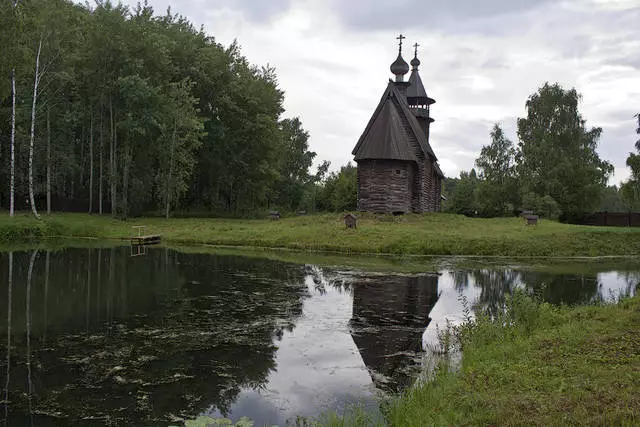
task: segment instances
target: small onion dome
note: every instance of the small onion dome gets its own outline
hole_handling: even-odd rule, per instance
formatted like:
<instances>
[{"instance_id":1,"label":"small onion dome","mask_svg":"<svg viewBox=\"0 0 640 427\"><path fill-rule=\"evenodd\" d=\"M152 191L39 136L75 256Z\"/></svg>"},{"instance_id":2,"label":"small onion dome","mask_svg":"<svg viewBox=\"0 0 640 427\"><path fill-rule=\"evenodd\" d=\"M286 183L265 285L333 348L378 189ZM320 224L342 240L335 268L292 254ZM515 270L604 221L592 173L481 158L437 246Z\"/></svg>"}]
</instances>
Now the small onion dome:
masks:
<instances>
[{"instance_id":1,"label":"small onion dome","mask_svg":"<svg viewBox=\"0 0 640 427\"><path fill-rule=\"evenodd\" d=\"M417 57L414 57L411 61L410 63L413 68L416 69L420 66L421 62L420 61Z\"/></svg>"},{"instance_id":2,"label":"small onion dome","mask_svg":"<svg viewBox=\"0 0 640 427\"><path fill-rule=\"evenodd\" d=\"M393 74L397 76L403 76L409 72L409 66L399 53L399 54L396 60L391 64L390 69Z\"/></svg>"}]
</instances>

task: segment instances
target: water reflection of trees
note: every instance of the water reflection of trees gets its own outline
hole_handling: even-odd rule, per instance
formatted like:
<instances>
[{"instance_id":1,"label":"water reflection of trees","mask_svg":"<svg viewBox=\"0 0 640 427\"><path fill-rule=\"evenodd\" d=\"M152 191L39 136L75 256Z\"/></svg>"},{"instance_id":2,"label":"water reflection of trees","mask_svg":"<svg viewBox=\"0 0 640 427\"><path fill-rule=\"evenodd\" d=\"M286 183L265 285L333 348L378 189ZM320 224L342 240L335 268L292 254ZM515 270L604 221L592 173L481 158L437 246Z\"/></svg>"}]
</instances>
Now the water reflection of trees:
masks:
<instances>
[{"instance_id":1,"label":"water reflection of trees","mask_svg":"<svg viewBox=\"0 0 640 427\"><path fill-rule=\"evenodd\" d=\"M352 282L353 302L353 312L350 324L352 337L377 387L388 392L396 392L410 385L413 381L420 363L419 356L421 352L422 335L430 320L428 315L438 300L438 275L425 275L423 276L379 276L363 278Z\"/></svg>"},{"instance_id":2,"label":"water reflection of trees","mask_svg":"<svg viewBox=\"0 0 640 427\"><path fill-rule=\"evenodd\" d=\"M329 268L322 268L316 265L305 265L305 273L311 278L313 282L314 291L318 292L321 296L327 294L327 288L337 289L340 292L347 292L351 290L351 275L344 275L333 269Z\"/></svg>"},{"instance_id":3,"label":"water reflection of trees","mask_svg":"<svg viewBox=\"0 0 640 427\"><path fill-rule=\"evenodd\" d=\"M590 274L558 274L542 272L529 271L521 272L522 281L530 291L542 297L544 300L553 304L565 304L569 305L584 304L591 302L599 298L601 286L596 273Z\"/></svg>"},{"instance_id":4,"label":"water reflection of trees","mask_svg":"<svg viewBox=\"0 0 640 427\"><path fill-rule=\"evenodd\" d=\"M480 289L480 293L474 304L476 309L487 309L491 314L503 307L505 295L510 294L516 286L522 286L532 293L553 304L565 304L569 305L586 304L602 299L609 299L613 295L608 295L603 283L599 280L597 272L593 271L586 273L565 273L533 271L506 269L488 269L465 271L455 271L450 273L456 289L461 292L469 286L473 286ZM619 279L627 284L626 289L621 290L623 295L629 295L633 293L633 289L639 278L637 273L625 272L619 272Z\"/></svg>"},{"instance_id":5,"label":"water reflection of trees","mask_svg":"<svg viewBox=\"0 0 640 427\"><path fill-rule=\"evenodd\" d=\"M3 278L0 290L7 298L0 298L0 312L7 313L7 328L1 332L2 372L6 374L4 396L8 426L29 423L30 414L37 413L36 424L64 420L70 424L89 417L99 423L137 425L166 421L175 416L191 417L212 407L225 413L244 387L262 387L275 365L275 348L273 338L294 327L295 319L302 314L302 302L308 291L304 283L305 270L297 266L245 258L179 254L161 249L151 250L146 257L129 258L127 248L115 249L71 250L40 256L32 265L32 281L27 280L32 253L16 253L12 265L4 254L0 260L0 277L7 278L11 264L12 280L7 283Z\"/></svg>"},{"instance_id":6,"label":"water reflection of trees","mask_svg":"<svg viewBox=\"0 0 640 427\"><path fill-rule=\"evenodd\" d=\"M462 293L470 284L480 289L480 294L475 301L472 301L474 308L487 310L490 314L494 314L498 310L503 307L505 295L510 294L513 290L520 282L520 274L514 270L508 269L480 269L482 270L460 271L455 271L450 273L457 291Z\"/></svg>"}]
</instances>

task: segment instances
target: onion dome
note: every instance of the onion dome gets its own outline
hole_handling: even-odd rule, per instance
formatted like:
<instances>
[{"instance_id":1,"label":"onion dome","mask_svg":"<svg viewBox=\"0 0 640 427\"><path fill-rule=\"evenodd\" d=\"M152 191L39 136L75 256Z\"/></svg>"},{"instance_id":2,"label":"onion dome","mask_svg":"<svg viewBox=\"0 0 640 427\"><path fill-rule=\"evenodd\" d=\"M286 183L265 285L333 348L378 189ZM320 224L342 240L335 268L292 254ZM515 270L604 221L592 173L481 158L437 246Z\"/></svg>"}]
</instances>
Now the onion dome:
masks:
<instances>
[{"instance_id":1,"label":"onion dome","mask_svg":"<svg viewBox=\"0 0 640 427\"><path fill-rule=\"evenodd\" d=\"M391 64L390 69L393 74L396 75L396 78L400 78L409 72L410 68L406 61L402 58L401 53L399 53L397 59Z\"/></svg>"},{"instance_id":2,"label":"onion dome","mask_svg":"<svg viewBox=\"0 0 640 427\"><path fill-rule=\"evenodd\" d=\"M392 73L396 76L396 82L404 82L404 75L409 72L409 66L406 61L402 57L402 42L405 37L401 33L397 39L399 42L399 49L398 56L395 61L391 64L390 69Z\"/></svg>"}]
</instances>

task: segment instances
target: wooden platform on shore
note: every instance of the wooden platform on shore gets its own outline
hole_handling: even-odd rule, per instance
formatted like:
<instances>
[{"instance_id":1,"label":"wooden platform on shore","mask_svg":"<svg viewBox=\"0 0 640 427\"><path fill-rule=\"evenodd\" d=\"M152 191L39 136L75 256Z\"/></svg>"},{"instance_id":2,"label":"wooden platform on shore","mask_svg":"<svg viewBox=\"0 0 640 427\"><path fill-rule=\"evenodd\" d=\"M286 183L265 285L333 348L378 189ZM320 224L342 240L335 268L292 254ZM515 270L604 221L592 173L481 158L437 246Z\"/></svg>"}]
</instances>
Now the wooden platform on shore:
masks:
<instances>
[{"instance_id":1,"label":"wooden platform on shore","mask_svg":"<svg viewBox=\"0 0 640 427\"><path fill-rule=\"evenodd\" d=\"M131 237L131 244L134 245L148 245L159 244L161 241L161 235L146 235L144 236L135 236Z\"/></svg>"},{"instance_id":2,"label":"wooden platform on shore","mask_svg":"<svg viewBox=\"0 0 640 427\"><path fill-rule=\"evenodd\" d=\"M139 226L135 226L131 227L138 230L137 235L131 236L131 245L150 245L159 244L161 241L161 235L142 235L142 230L146 228L146 226L143 225Z\"/></svg>"}]
</instances>

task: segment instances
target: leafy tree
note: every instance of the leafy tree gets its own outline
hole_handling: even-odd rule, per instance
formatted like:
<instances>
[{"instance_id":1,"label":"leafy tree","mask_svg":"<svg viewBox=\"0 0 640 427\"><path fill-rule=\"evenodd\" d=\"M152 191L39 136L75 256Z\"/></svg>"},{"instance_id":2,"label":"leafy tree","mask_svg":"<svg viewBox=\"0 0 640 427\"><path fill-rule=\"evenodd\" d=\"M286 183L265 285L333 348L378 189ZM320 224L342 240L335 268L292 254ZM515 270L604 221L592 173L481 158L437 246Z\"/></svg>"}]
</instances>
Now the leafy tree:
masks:
<instances>
[{"instance_id":1,"label":"leafy tree","mask_svg":"<svg viewBox=\"0 0 640 427\"><path fill-rule=\"evenodd\" d=\"M523 193L532 193L540 197L549 196L555 200L566 218L579 215L596 208L608 179L613 170L613 165L600 159L596 151L602 128L586 128L585 122L578 110L580 96L575 89L565 90L560 85L545 83L526 103L527 117L518 119L518 132L519 140L516 162Z\"/></svg>"},{"instance_id":2,"label":"leafy tree","mask_svg":"<svg viewBox=\"0 0 640 427\"><path fill-rule=\"evenodd\" d=\"M329 175L323 184L317 200L319 210L339 212L354 210L357 208L357 167L352 165L350 162L346 165L341 167L339 172L334 172Z\"/></svg>"},{"instance_id":3,"label":"leafy tree","mask_svg":"<svg viewBox=\"0 0 640 427\"><path fill-rule=\"evenodd\" d=\"M472 169L468 172L464 171L460 173L460 177L455 189L455 192L451 198L447 203L447 212L462 214L469 216L473 216L477 215L478 207L476 200L476 191L478 184L478 178L475 169Z\"/></svg>"},{"instance_id":4,"label":"leafy tree","mask_svg":"<svg viewBox=\"0 0 640 427\"><path fill-rule=\"evenodd\" d=\"M515 157L515 149L512 142L506 138L503 131L499 125L495 124L491 132L491 144L482 148L480 156L475 163L479 171L479 180L477 191L478 208L483 216L498 216L511 213L518 201L518 191L514 165Z\"/></svg>"},{"instance_id":5,"label":"leafy tree","mask_svg":"<svg viewBox=\"0 0 640 427\"><path fill-rule=\"evenodd\" d=\"M625 211L627 207L623 198L621 189L614 185L615 186L607 186L603 193L603 197L597 210L603 212L603 211L616 212Z\"/></svg>"},{"instance_id":6,"label":"leafy tree","mask_svg":"<svg viewBox=\"0 0 640 427\"><path fill-rule=\"evenodd\" d=\"M631 176L629 180L621 186L621 190L622 196L626 204L629 209L636 209L640 208L640 139L635 142L635 147L639 154L631 153L630 152L625 164L631 169ZM635 116L638 122L638 127L635 132L640 136L640 113Z\"/></svg>"},{"instance_id":7,"label":"leafy tree","mask_svg":"<svg viewBox=\"0 0 640 427\"><path fill-rule=\"evenodd\" d=\"M297 117L292 119L285 119L280 122L280 127L282 142L279 174L279 178L274 185L276 194L276 205L284 207L291 211L299 208L307 186L313 181L313 177L309 174L309 170L317 153L309 151L308 143L309 139L309 133L303 129L301 121Z\"/></svg>"}]
</instances>

